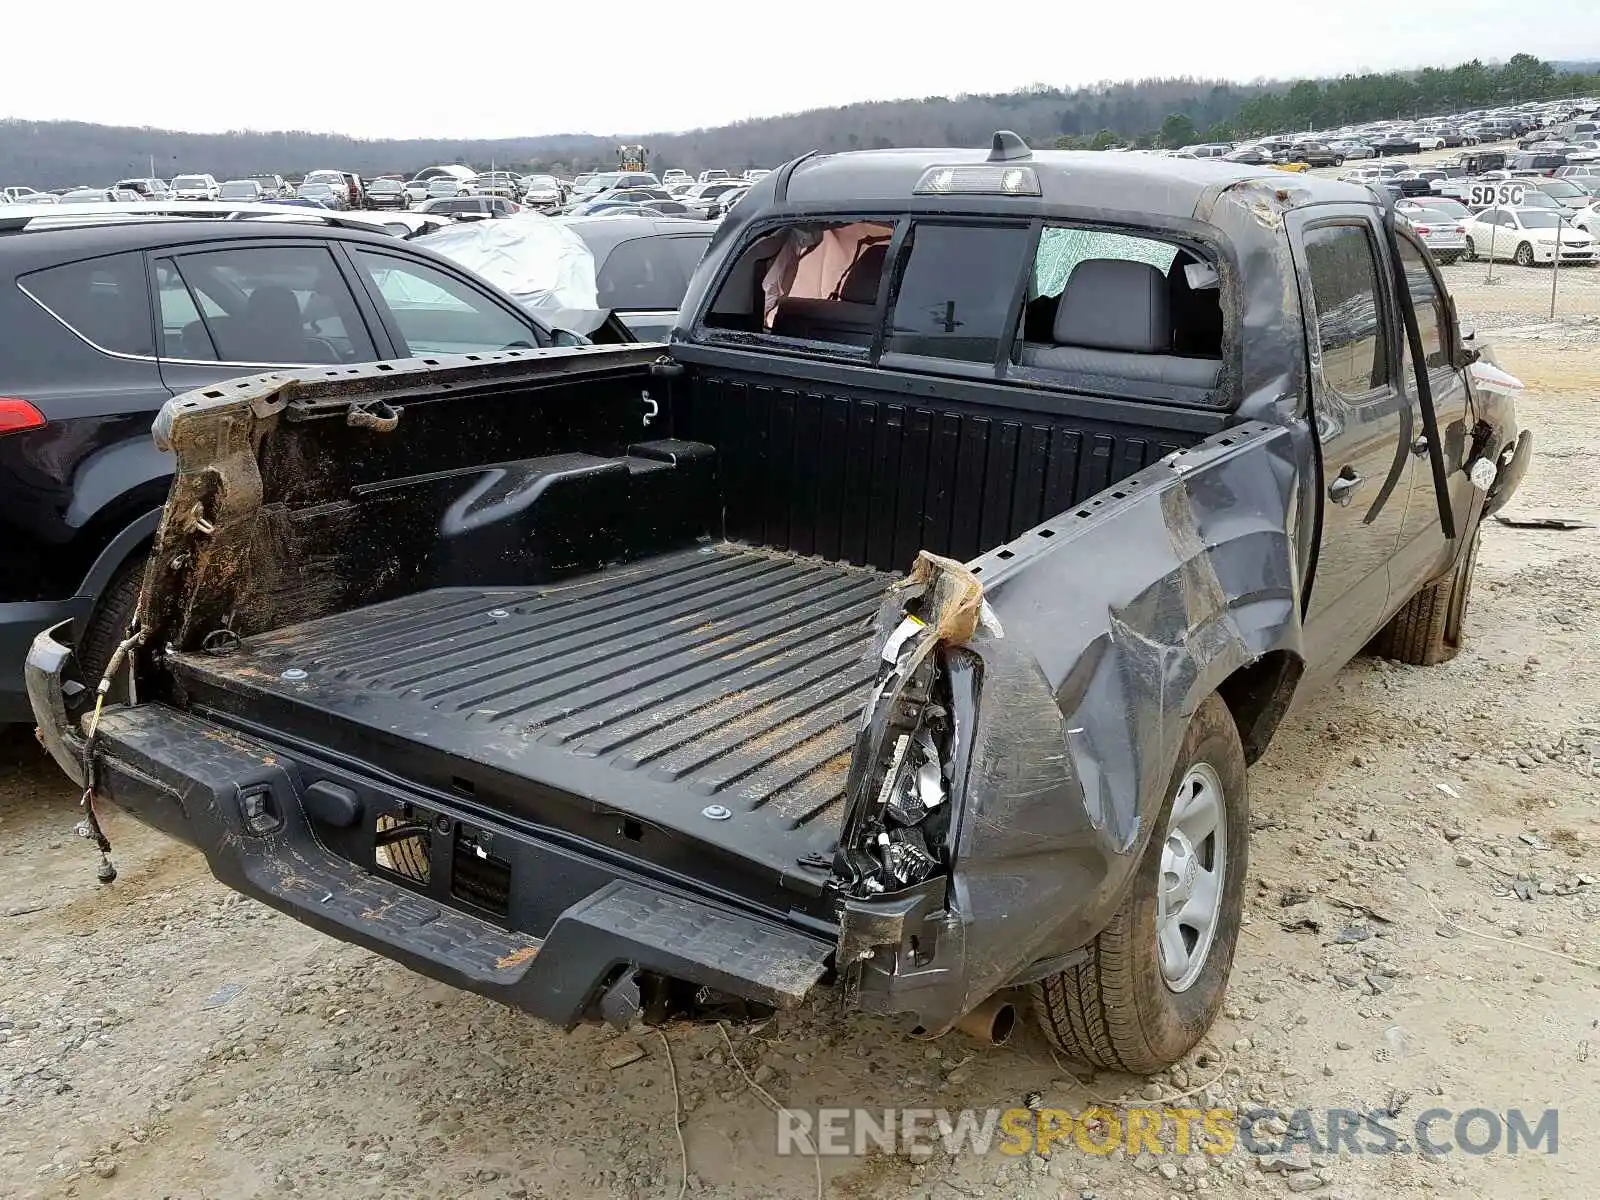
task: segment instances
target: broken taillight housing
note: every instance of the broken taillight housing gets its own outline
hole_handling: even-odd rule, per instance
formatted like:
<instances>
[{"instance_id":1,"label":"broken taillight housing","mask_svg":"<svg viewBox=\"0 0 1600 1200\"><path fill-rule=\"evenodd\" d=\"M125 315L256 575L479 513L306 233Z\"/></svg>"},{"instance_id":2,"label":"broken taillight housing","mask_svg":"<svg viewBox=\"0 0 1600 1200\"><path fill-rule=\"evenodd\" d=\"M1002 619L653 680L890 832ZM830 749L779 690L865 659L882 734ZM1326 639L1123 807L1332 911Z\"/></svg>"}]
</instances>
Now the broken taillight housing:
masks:
<instances>
[{"instance_id":1,"label":"broken taillight housing","mask_svg":"<svg viewBox=\"0 0 1600 1200\"><path fill-rule=\"evenodd\" d=\"M47 424L46 418L32 403L24 399L7 397L0 397L0 435L19 432L42 427Z\"/></svg>"},{"instance_id":2,"label":"broken taillight housing","mask_svg":"<svg viewBox=\"0 0 1600 1200\"><path fill-rule=\"evenodd\" d=\"M857 894L879 894L917 885L943 868L950 807L945 764L952 730L943 697L944 681L936 654L913 654L916 642L933 634L921 620L910 615L885 645L879 678L857 753L871 756L861 762L861 803L851 814L842 835L840 864Z\"/></svg>"}]
</instances>

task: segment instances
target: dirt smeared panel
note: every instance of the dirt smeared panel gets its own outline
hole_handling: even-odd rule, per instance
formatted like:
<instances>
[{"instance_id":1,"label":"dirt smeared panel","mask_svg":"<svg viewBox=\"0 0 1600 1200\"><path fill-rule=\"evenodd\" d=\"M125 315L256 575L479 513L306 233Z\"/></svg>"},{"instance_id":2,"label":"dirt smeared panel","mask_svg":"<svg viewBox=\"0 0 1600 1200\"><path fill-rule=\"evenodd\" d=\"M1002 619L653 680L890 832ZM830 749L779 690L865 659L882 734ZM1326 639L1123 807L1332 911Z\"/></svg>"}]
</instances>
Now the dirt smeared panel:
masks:
<instances>
[{"instance_id":1,"label":"dirt smeared panel","mask_svg":"<svg viewBox=\"0 0 1600 1200\"><path fill-rule=\"evenodd\" d=\"M660 535L673 539L703 522L703 513L630 505L628 451L639 438L654 351L627 349L501 355L334 370L315 376L265 375L179 396L164 409L155 429L158 443L176 453L177 471L146 580L143 617L151 646L196 650L209 635L216 644L426 586L431 579L472 571L516 582L598 566L587 541L618 557ZM482 464L533 463L576 451L615 458L603 527L557 540L532 556L505 558L505 535L467 538L445 551L438 546L442 514L491 470ZM579 498L570 487L551 492L569 510ZM591 508L596 494L592 486L580 499Z\"/></svg>"}]
</instances>

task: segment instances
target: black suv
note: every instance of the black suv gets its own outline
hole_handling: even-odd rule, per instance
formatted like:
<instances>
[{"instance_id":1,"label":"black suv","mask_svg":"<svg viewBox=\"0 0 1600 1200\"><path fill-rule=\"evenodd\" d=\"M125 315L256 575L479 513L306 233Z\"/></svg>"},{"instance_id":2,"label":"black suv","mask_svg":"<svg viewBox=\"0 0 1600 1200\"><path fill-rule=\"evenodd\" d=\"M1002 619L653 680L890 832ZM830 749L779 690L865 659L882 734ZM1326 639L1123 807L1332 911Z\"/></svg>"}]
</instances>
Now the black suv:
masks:
<instances>
[{"instance_id":1,"label":"black suv","mask_svg":"<svg viewBox=\"0 0 1600 1200\"><path fill-rule=\"evenodd\" d=\"M69 617L87 670L97 677L130 617L144 558L171 480L171 458L153 446L149 427L159 407L175 394L280 366L334 366L439 354L491 352L564 342L503 293L441 256L382 234L324 225L183 217L68 224L28 217L0 219L0 678L0 723L32 720L20 669L35 633Z\"/></svg>"}]
</instances>

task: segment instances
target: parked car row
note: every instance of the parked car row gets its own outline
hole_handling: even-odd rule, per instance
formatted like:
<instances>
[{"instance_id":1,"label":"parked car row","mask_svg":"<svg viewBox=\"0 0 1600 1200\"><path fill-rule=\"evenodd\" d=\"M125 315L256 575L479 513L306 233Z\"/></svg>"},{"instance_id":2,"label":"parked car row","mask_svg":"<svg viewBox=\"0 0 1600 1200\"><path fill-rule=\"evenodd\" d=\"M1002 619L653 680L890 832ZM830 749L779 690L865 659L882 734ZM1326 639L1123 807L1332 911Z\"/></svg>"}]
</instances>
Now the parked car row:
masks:
<instances>
[{"instance_id":1,"label":"parked car row","mask_svg":"<svg viewBox=\"0 0 1600 1200\"><path fill-rule=\"evenodd\" d=\"M1347 161L1373 159L1516 140L1520 149L1583 155L1600 149L1600 100L1590 99L1528 104L1445 115L1408 122L1383 121L1316 131L1277 134L1243 142L1209 142L1183 146L1175 152L1179 157L1218 158L1250 165L1340 167Z\"/></svg>"}]
</instances>

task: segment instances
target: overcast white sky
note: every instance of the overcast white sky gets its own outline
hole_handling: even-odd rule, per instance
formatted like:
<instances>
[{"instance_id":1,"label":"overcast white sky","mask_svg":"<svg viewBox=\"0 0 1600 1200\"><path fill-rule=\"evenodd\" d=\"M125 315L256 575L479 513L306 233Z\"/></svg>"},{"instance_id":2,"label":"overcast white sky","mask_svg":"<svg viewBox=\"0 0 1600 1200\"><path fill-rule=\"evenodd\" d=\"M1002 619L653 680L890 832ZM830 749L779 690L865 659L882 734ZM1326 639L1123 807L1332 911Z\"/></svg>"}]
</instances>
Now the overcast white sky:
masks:
<instances>
[{"instance_id":1,"label":"overcast white sky","mask_svg":"<svg viewBox=\"0 0 1600 1200\"><path fill-rule=\"evenodd\" d=\"M567 132L616 133L670 131L859 100L1006 90L1041 81L1066 86L1149 76L1190 74L1244 80L1455 63L1470 57L1505 58L1520 50L1550 59L1600 58L1600 23L1593 0L1345 0L1306 11L1249 0L1153 0L1083 7L1050 0L881 2L726 0L514 0L506 5L407 0L208 4L197 7L87 0L65 6L17 1L5 15L0 116L67 119L201 131L236 128L329 130L363 137L493 137Z\"/></svg>"}]
</instances>

